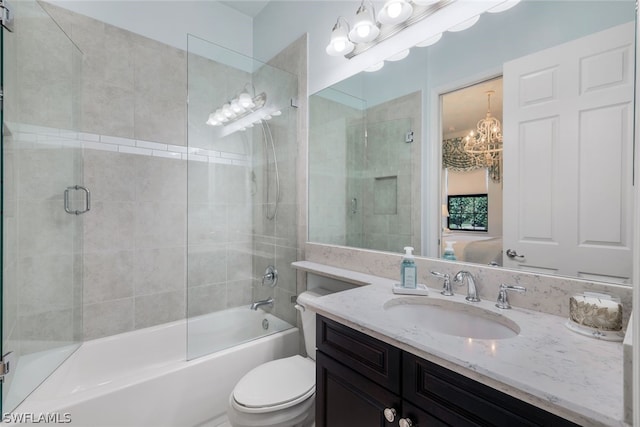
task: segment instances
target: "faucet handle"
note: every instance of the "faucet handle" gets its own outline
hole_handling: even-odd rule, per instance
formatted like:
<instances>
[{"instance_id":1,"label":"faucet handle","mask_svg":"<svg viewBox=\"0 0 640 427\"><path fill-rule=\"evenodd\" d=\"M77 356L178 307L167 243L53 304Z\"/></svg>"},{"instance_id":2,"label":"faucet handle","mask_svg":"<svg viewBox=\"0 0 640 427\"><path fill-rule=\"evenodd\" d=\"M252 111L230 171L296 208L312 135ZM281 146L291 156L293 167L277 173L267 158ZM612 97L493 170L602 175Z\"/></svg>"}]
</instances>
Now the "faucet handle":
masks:
<instances>
[{"instance_id":1,"label":"faucet handle","mask_svg":"<svg viewBox=\"0 0 640 427\"><path fill-rule=\"evenodd\" d=\"M453 296L454 294L452 290L452 287L449 274L437 272L435 271L431 271L430 273L435 276L444 279L443 289L441 292L442 295L447 296Z\"/></svg>"},{"instance_id":2,"label":"faucet handle","mask_svg":"<svg viewBox=\"0 0 640 427\"><path fill-rule=\"evenodd\" d=\"M508 291L513 291L521 293L526 293L526 288L521 286L513 285L509 285L502 283L500 287L498 296L496 306L501 309L511 309L511 306L508 300Z\"/></svg>"}]
</instances>

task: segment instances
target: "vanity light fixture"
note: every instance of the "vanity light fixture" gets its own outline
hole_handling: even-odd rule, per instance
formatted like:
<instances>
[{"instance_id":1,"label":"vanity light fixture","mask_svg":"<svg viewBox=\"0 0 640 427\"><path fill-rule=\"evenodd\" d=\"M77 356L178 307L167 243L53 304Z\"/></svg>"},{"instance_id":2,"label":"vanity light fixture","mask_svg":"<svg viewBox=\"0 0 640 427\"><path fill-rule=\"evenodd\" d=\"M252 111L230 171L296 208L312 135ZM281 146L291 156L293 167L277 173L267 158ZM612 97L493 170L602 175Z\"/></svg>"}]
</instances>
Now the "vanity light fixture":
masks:
<instances>
[{"instance_id":1,"label":"vanity light fixture","mask_svg":"<svg viewBox=\"0 0 640 427\"><path fill-rule=\"evenodd\" d=\"M336 56L343 56L350 59L362 53L397 34L403 30L421 21L458 0L386 0L381 10L376 14L371 0L362 0L356 14L352 28L346 18L340 16L333 27L329 44L326 48L327 55ZM447 31L456 32L466 30L479 21L479 14L450 27ZM522 0L504 0L485 11L495 13L507 10L518 4ZM415 46L422 47L433 45L443 36L439 33L424 40Z\"/></svg>"},{"instance_id":2,"label":"vanity light fixture","mask_svg":"<svg viewBox=\"0 0 640 427\"><path fill-rule=\"evenodd\" d=\"M330 41L326 48L327 55L335 56L345 56L349 59L367 50L371 47L389 38L413 24L419 21L457 0L387 0L377 14L371 0L362 0L358 9L351 28L345 17L338 17L331 33Z\"/></svg>"},{"instance_id":3,"label":"vanity light fixture","mask_svg":"<svg viewBox=\"0 0 640 427\"><path fill-rule=\"evenodd\" d=\"M500 121L491 115L491 95L495 94L495 90L487 91L488 104L486 116L478 122L476 131L471 131L464 139L464 151L475 156L478 163L487 167L492 180L496 182L500 182L500 166L501 154L503 150L503 139Z\"/></svg>"}]
</instances>

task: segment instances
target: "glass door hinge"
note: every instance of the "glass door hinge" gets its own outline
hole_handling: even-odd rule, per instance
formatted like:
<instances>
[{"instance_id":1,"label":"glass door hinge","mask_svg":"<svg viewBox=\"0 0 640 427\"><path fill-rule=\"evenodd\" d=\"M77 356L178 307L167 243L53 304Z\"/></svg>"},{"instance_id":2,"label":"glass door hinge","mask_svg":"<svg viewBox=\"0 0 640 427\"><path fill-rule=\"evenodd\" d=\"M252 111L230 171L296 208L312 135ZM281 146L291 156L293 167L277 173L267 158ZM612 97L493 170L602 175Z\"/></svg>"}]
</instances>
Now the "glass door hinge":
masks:
<instances>
[{"instance_id":1,"label":"glass door hinge","mask_svg":"<svg viewBox=\"0 0 640 427\"><path fill-rule=\"evenodd\" d=\"M6 352L2 357L0 361L0 383L4 383L8 376L13 373L14 367L15 357L13 352Z\"/></svg>"},{"instance_id":2,"label":"glass door hinge","mask_svg":"<svg viewBox=\"0 0 640 427\"><path fill-rule=\"evenodd\" d=\"M12 32L13 30L13 21L14 23L13 14L13 10L9 3L5 0L0 0L0 21L3 27Z\"/></svg>"}]
</instances>

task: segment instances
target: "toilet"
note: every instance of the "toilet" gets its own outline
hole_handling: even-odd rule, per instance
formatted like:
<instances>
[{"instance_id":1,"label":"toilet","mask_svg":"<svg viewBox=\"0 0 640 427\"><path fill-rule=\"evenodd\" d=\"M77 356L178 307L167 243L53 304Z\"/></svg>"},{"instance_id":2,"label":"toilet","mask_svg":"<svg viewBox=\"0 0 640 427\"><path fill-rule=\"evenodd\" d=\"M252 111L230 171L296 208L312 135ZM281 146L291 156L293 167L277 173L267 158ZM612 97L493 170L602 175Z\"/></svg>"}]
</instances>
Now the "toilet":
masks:
<instances>
[{"instance_id":1,"label":"toilet","mask_svg":"<svg viewBox=\"0 0 640 427\"><path fill-rule=\"evenodd\" d=\"M315 423L315 313L305 308L307 301L331 292L320 287L302 293L298 296L296 308L301 312L302 326L306 350L308 357L297 355L265 363L253 369L241 378L234 388L229 398L227 414L230 424L234 427L312 427Z\"/></svg>"}]
</instances>

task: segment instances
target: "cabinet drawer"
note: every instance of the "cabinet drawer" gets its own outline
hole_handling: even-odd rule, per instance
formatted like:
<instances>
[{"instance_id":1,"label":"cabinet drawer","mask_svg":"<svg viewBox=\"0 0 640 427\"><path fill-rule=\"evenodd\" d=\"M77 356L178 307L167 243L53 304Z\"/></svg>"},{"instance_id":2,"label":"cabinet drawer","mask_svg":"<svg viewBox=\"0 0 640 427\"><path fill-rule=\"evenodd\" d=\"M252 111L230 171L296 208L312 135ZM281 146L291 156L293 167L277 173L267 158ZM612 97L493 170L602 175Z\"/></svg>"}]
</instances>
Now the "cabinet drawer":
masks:
<instances>
[{"instance_id":1,"label":"cabinet drawer","mask_svg":"<svg viewBox=\"0 0 640 427\"><path fill-rule=\"evenodd\" d=\"M450 413L461 417L472 425L501 426L507 427L516 425L521 426L549 426L560 427L577 425L569 421L456 373L407 353L403 353L403 397L419 407L427 410L435 416L451 424L458 425L446 419L446 413Z\"/></svg>"},{"instance_id":2,"label":"cabinet drawer","mask_svg":"<svg viewBox=\"0 0 640 427\"><path fill-rule=\"evenodd\" d=\"M400 370L401 350L388 344L318 315L316 324L317 330L316 340L318 350L330 356L373 381L395 393L400 393Z\"/></svg>"}]
</instances>

